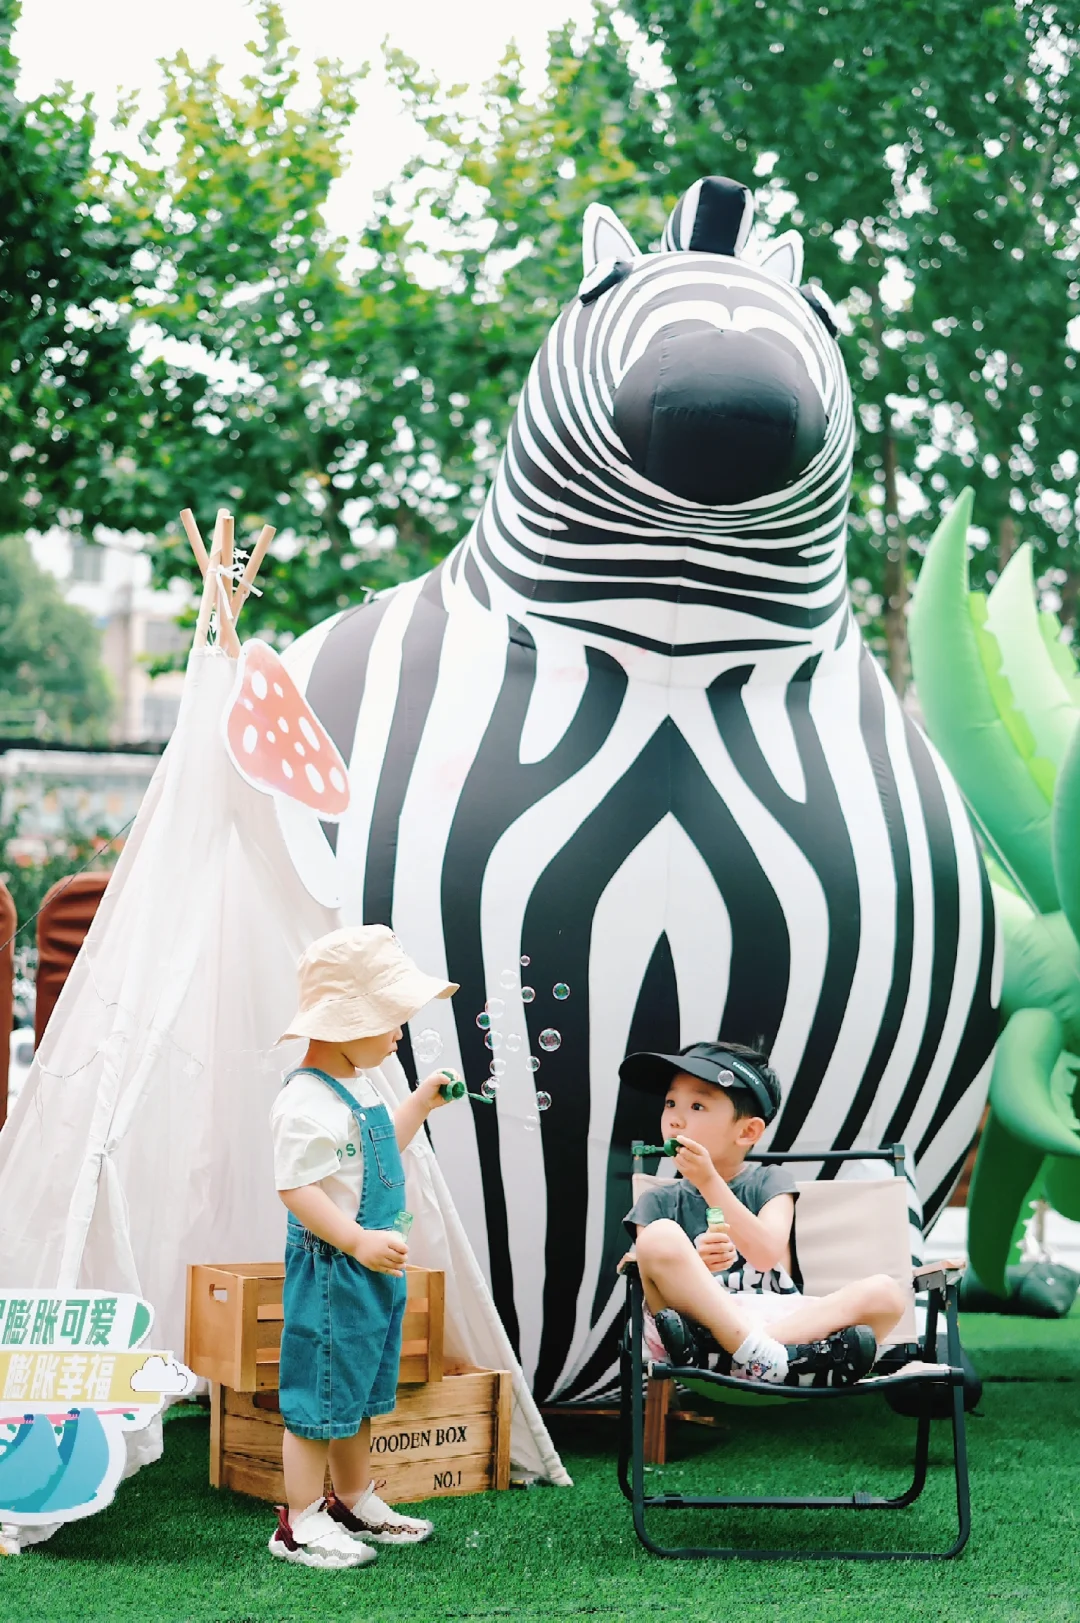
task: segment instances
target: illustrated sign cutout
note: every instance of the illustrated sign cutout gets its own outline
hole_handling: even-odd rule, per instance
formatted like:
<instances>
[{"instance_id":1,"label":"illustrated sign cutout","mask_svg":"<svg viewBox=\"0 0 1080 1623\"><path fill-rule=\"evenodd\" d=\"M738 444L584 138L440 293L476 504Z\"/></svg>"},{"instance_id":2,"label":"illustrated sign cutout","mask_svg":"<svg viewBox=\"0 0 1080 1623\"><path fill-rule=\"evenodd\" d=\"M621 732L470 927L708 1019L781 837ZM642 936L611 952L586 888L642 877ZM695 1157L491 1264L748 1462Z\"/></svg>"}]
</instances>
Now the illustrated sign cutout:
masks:
<instances>
[{"instance_id":1,"label":"illustrated sign cutout","mask_svg":"<svg viewBox=\"0 0 1080 1623\"><path fill-rule=\"evenodd\" d=\"M8 1290L0 1298L0 1521L17 1527L59 1523L90 1515L111 1502L128 1460L124 1433L146 1428L168 1398L192 1391L197 1377L170 1352L144 1346L154 1320L151 1305L135 1295L97 1291Z\"/></svg>"}]
</instances>

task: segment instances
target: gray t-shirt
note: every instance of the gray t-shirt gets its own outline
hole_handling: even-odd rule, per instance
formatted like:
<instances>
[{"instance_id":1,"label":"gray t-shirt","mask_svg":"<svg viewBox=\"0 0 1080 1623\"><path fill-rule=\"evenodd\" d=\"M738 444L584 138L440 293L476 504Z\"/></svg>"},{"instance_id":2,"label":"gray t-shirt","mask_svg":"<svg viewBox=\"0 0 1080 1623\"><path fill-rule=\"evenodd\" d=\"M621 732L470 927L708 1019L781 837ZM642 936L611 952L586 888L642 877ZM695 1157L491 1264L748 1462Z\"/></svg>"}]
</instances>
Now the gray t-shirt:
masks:
<instances>
[{"instance_id":1,"label":"gray t-shirt","mask_svg":"<svg viewBox=\"0 0 1080 1623\"><path fill-rule=\"evenodd\" d=\"M694 1241L707 1230L706 1201L693 1184L679 1176L648 1189L636 1202L623 1220L632 1238L636 1239L637 1228L660 1219L672 1219ZM778 1195L795 1192L795 1180L787 1166L749 1163L728 1184L746 1210L757 1215L767 1203ZM786 1270L779 1267L763 1273L752 1266L740 1255L733 1266L720 1276L730 1290L791 1294L799 1288Z\"/></svg>"}]
</instances>

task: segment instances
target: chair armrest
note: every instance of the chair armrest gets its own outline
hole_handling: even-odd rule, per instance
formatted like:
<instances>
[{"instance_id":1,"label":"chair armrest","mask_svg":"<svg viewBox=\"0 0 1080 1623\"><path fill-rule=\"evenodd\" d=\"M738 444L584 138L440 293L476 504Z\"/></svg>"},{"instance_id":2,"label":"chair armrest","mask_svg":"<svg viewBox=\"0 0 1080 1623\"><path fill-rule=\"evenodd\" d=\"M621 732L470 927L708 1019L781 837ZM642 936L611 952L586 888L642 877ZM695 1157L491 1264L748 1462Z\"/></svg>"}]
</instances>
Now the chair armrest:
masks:
<instances>
[{"instance_id":1,"label":"chair armrest","mask_svg":"<svg viewBox=\"0 0 1080 1623\"><path fill-rule=\"evenodd\" d=\"M638 1265L635 1255L630 1251L617 1263L617 1274L628 1279L640 1277Z\"/></svg>"},{"instance_id":2,"label":"chair armrest","mask_svg":"<svg viewBox=\"0 0 1080 1623\"><path fill-rule=\"evenodd\" d=\"M961 1259L947 1259L931 1264L927 1264L912 1270L912 1282L916 1291L925 1289L944 1295L950 1287L958 1284L966 1268L966 1263Z\"/></svg>"}]
</instances>

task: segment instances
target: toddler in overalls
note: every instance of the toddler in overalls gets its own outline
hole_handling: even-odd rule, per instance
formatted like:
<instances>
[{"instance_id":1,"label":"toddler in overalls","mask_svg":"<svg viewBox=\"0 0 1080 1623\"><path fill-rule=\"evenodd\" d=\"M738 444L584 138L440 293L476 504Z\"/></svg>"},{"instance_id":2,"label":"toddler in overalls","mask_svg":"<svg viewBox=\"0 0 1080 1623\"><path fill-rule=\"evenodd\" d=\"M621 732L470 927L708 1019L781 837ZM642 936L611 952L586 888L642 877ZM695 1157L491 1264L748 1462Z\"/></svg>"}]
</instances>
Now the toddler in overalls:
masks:
<instances>
[{"instance_id":1,"label":"toddler in overalls","mask_svg":"<svg viewBox=\"0 0 1080 1623\"><path fill-rule=\"evenodd\" d=\"M393 1512L374 1492L369 1459L370 1418L395 1408L406 1285L407 1243L393 1226L406 1206L401 1154L433 1109L443 1104L443 1073L430 1075L390 1114L369 1074L395 1051L404 1025L432 998L450 998L458 986L420 972L384 924L338 930L313 943L299 959L300 1007L283 1038L308 1038L303 1064L288 1077L271 1110L276 1187L288 1210L279 1399L284 1424L283 1461L287 1501L268 1547L274 1556L310 1566L342 1569L375 1560L374 1544L422 1543L434 1531L431 1522ZM334 1491L323 1497L327 1463Z\"/></svg>"}]
</instances>

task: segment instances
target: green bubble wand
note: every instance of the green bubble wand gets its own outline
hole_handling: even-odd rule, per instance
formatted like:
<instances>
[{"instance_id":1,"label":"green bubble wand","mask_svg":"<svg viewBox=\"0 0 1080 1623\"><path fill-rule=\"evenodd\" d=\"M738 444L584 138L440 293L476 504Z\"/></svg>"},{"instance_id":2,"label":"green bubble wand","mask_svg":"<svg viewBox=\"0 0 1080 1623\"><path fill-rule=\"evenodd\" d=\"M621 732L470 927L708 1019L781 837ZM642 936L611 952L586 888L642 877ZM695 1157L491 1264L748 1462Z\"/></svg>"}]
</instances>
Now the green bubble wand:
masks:
<instances>
[{"instance_id":1,"label":"green bubble wand","mask_svg":"<svg viewBox=\"0 0 1080 1623\"><path fill-rule=\"evenodd\" d=\"M438 1073L447 1078L447 1082L440 1087L440 1093L446 1101L451 1102L466 1096L478 1102L486 1104L494 1104L494 1098L480 1093L474 1093L466 1087L464 1080L451 1068L445 1068Z\"/></svg>"}]
</instances>

